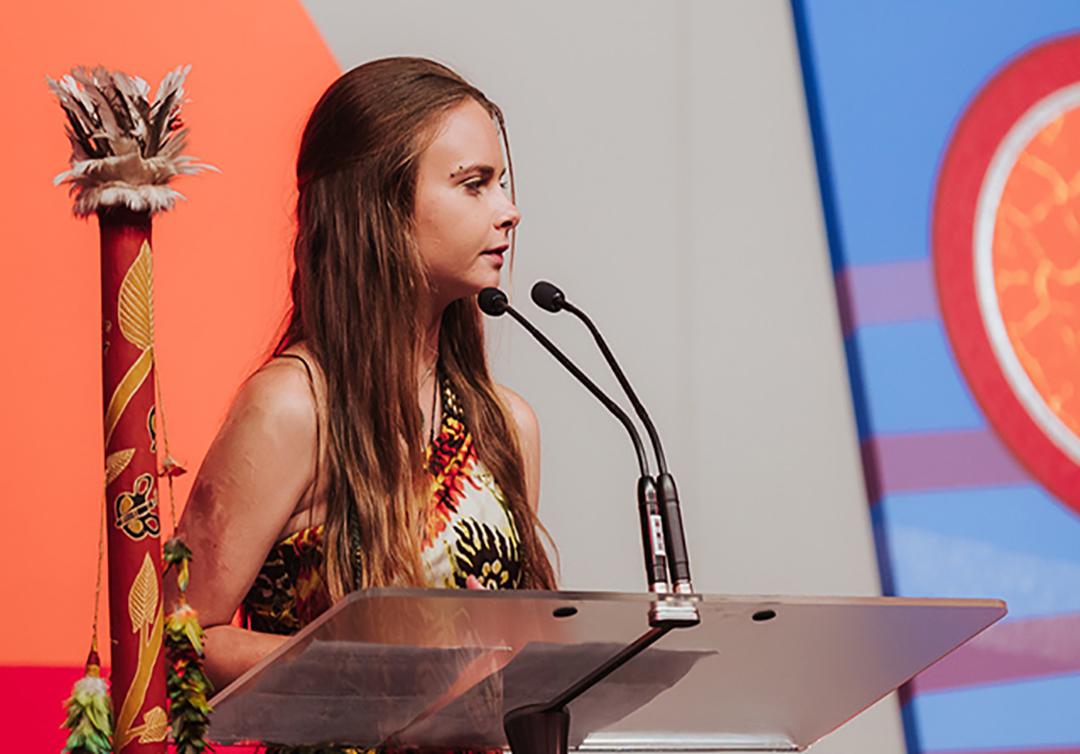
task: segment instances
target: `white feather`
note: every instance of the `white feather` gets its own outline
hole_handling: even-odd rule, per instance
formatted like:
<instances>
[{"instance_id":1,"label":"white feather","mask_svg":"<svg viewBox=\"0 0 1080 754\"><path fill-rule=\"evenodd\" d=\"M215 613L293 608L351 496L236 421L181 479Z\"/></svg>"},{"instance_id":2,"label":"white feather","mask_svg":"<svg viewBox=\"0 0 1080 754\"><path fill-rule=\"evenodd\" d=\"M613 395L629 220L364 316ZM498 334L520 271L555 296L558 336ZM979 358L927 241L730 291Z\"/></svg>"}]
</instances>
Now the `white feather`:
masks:
<instances>
[{"instance_id":1,"label":"white feather","mask_svg":"<svg viewBox=\"0 0 1080 754\"><path fill-rule=\"evenodd\" d=\"M89 215L104 207L125 206L137 212L156 212L168 210L183 196L166 184L177 175L195 174L204 170L219 171L211 165L196 162L197 158L180 154L186 145L188 129L174 130L184 99L183 83L192 66L184 64L169 72L162 80L152 103L148 101L150 86L143 78L101 68L77 67L57 81L46 76L48 85L72 120L65 129L72 147L71 168L54 177L54 184L67 183L75 197L74 212L82 216Z\"/></svg>"}]
</instances>

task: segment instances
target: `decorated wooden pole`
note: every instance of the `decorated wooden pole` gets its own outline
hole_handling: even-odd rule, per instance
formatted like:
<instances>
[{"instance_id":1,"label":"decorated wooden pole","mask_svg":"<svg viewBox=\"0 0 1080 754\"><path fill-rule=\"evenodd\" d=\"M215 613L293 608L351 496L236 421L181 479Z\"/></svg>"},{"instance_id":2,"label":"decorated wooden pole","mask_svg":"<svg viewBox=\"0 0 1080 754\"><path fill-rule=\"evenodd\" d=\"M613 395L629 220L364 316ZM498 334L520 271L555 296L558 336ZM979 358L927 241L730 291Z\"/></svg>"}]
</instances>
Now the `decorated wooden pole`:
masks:
<instances>
[{"instance_id":1,"label":"decorated wooden pole","mask_svg":"<svg viewBox=\"0 0 1080 754\"><path fill-rule=\"evenodd\" d=\"M77 216L97 215L100 226L103 356L105 506L108 548L113 714L112 751L118 754L164 754L169 726L162 644L167 633L162 584L162 561L154 362L151 215L171 208L179 194L167 185L172 177L206 168L181 155L186 135L178 116L183 100L182 84L189 68L179 68L165 77L152 104L146 81L117 72L78 68L60 81L48 80L68 118L67 132L73 149L71 168L55 180L70 183ZM69 738L68 752L97 752Z\"/></svg>"},{"instance_id":2,"label":"decorated wooden pole","mask_svg":"<svg viewBox=\"0 0 1080 754\"><path fill-rule=\"evenodd\" d=\"M125 207L99 208L102 263L103 366L106 491L108 518L109 585L113 691L116 707L114 751L163 751L166 731L165 680L162 663L164 608L161 584L160 527L158 505L152 317L151 225L149 212L135 212Z\"/></svg>"}]
</instances>

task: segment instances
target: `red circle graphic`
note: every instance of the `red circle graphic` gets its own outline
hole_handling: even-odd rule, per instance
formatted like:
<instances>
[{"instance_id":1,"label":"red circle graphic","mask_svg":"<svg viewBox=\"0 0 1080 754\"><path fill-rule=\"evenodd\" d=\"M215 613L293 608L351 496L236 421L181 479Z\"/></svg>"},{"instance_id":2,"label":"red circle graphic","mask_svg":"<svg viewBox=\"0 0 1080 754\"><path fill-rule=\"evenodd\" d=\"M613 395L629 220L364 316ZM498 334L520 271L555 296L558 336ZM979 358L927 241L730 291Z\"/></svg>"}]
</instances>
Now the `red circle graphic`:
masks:
<instances>
[{"instance_id":1,"label":"red circle graphic","mask_svg":"<svg viewBox=\"0 0 1080 754\"><path fill-rule=\"evenodd\" d=\"M1040 44L1012 60L981 89L961 117L944 154L938 178L931 228L935 273L944 322L958 362L972 392L998 434L1036 479L1073 510L1080 512L1080 182L1080 35L1069 35Z\"/></svg>"}]
</instances>

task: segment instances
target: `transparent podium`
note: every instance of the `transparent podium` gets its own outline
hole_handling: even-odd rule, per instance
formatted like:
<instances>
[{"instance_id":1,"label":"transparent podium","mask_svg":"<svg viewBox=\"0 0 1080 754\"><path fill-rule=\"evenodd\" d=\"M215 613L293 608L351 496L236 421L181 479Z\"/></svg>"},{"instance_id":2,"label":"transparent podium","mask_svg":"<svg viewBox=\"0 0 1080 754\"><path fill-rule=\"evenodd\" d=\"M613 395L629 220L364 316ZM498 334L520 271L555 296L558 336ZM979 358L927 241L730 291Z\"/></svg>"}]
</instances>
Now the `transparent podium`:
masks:
<instances>
[{"instance_id":1,"label":"transparent podium","mask_svg":"<svg viewBox=\"0 0 1080 754\"><path fill-rule=\"evenodd\" d=\"M507 725L521 709L564 708L563 747L585 751L644 751L803 750L1002 617L1007 612L1002 601L889 598L691 597L699 609L700 624L667 630L650 628L651 594L387 589L353 593L213 698L210 738L220 743L262 742L279 744L440 749L496 749L508 746ZM641 653L612 668L635 642Z\"/></svg>"}]
</instances>

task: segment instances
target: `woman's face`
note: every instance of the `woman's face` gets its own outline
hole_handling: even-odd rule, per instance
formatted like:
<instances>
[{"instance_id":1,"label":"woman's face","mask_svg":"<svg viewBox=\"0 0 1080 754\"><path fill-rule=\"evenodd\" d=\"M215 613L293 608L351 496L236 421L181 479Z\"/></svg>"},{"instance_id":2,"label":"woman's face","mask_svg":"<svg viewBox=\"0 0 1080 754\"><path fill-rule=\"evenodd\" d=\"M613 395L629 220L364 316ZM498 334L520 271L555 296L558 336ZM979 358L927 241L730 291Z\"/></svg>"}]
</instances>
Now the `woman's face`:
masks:
<instances>
[{"instance_id":1,"label":"woman's face","mask_svg":"<svg viewBox=\"0 0 1080 754\"><path fill-rule=\"evenodd\" d=\"M440 122L433 141L419 157L415 205L414 232L419 251L428 269L437 303L442 306L491 286L498 286L511 231L520 222L520 213L504 189L505 166L497 128L491 116L478 102L469 98L448 112Z\"/></svg>"}]
</instances>

